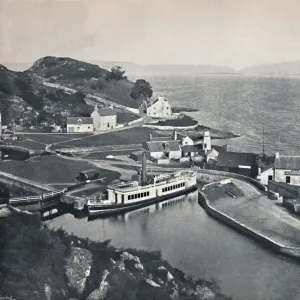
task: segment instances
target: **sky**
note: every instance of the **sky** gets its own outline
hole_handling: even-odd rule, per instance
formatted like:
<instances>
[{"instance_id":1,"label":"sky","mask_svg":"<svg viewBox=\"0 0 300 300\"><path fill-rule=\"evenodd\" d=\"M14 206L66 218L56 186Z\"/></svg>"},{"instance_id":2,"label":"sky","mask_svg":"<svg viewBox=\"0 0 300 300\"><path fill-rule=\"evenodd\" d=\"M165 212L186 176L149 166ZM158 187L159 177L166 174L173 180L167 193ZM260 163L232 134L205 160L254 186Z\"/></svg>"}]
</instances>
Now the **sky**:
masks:
<instances>
[{"instance_id":1,"label":"sky","mask_svg":"<svg viewBox=\"0 0 300 300\"><path fill-rule=\"evenodd\" d=\"M33 62L43 56L65 56L85 60L112 61L124 61L145 64L199 64L228 66L237 69L253 65L300 60L300 0L294 0L0 0L0 62Z\"/></svg>"}]
</instances>

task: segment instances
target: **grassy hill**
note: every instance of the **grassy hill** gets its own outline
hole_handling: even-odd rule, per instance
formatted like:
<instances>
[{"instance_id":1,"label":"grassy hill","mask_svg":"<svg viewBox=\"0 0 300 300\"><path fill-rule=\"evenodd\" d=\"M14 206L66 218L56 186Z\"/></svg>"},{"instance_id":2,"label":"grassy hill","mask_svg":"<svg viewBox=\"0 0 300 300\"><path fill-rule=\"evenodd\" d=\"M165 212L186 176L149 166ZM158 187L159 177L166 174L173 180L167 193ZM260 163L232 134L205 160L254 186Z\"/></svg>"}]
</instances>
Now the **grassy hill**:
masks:
<instances>
[{"instance_id":1,"label":"grassy hill","mask_svg":"<svg viewBox=\"0 0 300 300\"><path fill-rule=\"evenodd\" d=\"M56 83L76 89L78 89L86 93L90 93L119 104L136 108L140 105L139 101L130 97L130 93L133 85L134 84L127 79L119 80L107 80L107 77L110 71L101 68L97 65L69 58L57 57L45 57L36 61L28 71L50 82Z\"/></svg>"},{"instance_id":2,"label":"grassy hill","mask_svg":"<svg viewBox=\"0 0 300 300\"><path fill-rule=\"evenodd\" d=\"M53 123L62 124L65 122L66 116L89 116L93 109L84 100L87 93L96 95L100 97L122 105L133 107L139 107L139 102L130 97L130 93L133 83L126 79L117 81L106 79L110 71L102 69L98 66L69 58L55 57L43 57L35 62L32 67L23 72L13 72L0 64L0 111L2 112L3 124L7 125L14 124L21 127L26 127L35 126L37 122L46 126ZM74 94L65 91L44 85L45 81L65 86L71 87L79 92ZM36 121L36 113L40 114Z\"/></svg>"}]
</instances>

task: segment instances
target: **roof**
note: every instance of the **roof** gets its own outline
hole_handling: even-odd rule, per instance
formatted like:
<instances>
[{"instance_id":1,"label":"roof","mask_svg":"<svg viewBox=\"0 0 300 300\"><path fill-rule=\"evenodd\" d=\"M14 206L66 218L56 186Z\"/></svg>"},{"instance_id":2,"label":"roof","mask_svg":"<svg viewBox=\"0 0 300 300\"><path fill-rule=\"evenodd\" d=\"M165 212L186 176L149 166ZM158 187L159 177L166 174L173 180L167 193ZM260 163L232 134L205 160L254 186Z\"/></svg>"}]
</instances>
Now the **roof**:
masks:
<instances>
[{"instance_id":1,"label":"roof","mask_svg":"<svg viewBox=\"0 0 300 300\"><path fill-rule=\"evenodd\" d=\"M274 168L277 169L297 170L300 170L300 156L278 156L280 157L275 157Z\"/></svg>"},{"instance_id":2,"label":"roof","mask_svg":"<svg viewBox=\"0 0 300 300\"><path fill-rule=\"evenodd\" d=\"M150 107L160 101L168 102L169 101L165 98L160 96L159 97L149 103L148 107Z\"/></svg>"},{"instance_id":3,"label":"roof","mask_svg":"<svg viewBox=\"0 0 300 300\"><path fill-rule=\"evenodd\" d=\"M200 149L193 145L186 145L182 146L182 149L183 153L194 152L199 152Z\"/></svg>"},{"instance_id":4,"label":"roof","mask_svg":"<svg viewBox=\"0 0 300 300\"><path fill-rule=\"evenodd\" d=\"M237 167L241 165L246 166L252 166L256 164L256 154L252 153L229 152L228 152L221 152L218 157L216 165L218 166L229 167Z\"/></svg>"},{"instance_id":5,"label":"roof","mask_svg":"<svg viewBox=\"0 0 300 300\"><path fill-rule=\"evenodd\" d=\"M67 124L76 124L76 125L81 122L81 124L93 124L93 119L90 117L67 117Z\"/></svg>"},{"instance_id":6,"label":"roof","mask_svg":"<svg viewBox=\"0 0 300 300\"><path fill-rule=\"evenodd\" d=\"M152 137L151 136L150 141L169 141L174 140L170 137L172 136L167 136L163 137Z\"/></svg>"},{"instance_id":7,"label":"roof","mask_svg":"<svg viewBox=\"0 0 300 300\"><path fill-rule=\"evenodd\" d=\"M212 148L212 149L208 151L207 156L211 155L214 156L218 156L219 152L214 148Z\"/></svg>"},{"instance_id":8,"label":"roof","mask_svg":"<svg viewBox=\"0 0 300 300\"><path fill-rule=\"evenodd\" d=\"M151 152L155 152L172 151L176 151L180 150L180 145L179 141L175 140L170 140L172 141L163 142L165 141L152 141L144 142L143 145L144 149L145 149Z\"/></svg>"},{"instance_id":9,"label":"roof","mask_svg":"<svg viewBox=\"0 0 300 300\"><path fill-rule=\"evenodd\" d=\"M88 170L84 170L79 172L80 174L84 174L91 173L99 172L99 170L95 169L90 169Z\"/></svg>"},{"instance_id":10,"label":"roof","mask_svg":"<svg viewBox=\"0 0 300 300\"><path fill-rule=\"evenodd\" d=\"M114 110L110 108L98 108L98 112L100 116L109 116L116 115L116 114L115 110Z\"/></svg>"}]
</instances>

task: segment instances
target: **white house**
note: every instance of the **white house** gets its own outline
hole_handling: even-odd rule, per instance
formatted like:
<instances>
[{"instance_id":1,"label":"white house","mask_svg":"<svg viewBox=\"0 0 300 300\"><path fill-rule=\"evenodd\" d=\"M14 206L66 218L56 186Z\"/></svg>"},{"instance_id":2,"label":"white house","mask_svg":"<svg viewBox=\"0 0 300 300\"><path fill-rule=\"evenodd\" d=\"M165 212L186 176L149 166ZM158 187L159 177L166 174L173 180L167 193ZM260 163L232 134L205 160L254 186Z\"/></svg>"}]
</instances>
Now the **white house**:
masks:
<instances>
[{"instance_id":1,"label":"white house","mask_svg":"<svg viewBox=\"0 0 300 300\"><path fill-rule=\"evenodd\" d=\"M96 105L91 115L91 117L93 120L94 129L95 131L102 130L109 130L115 128L117 125L117 115L114 109L110 108L98 108Z\"/></svg>"},{"instance_id":2,"label":"white house","mask_svg":"<svg viewBox=\"0 0 300 300\"><path fill-rule=\"evenodd\" d=\"M300 156L283 156L278 154L280 153L276 153L275 158L273 172L273 181L279 182L283 182L294 185L300 185Z\"/></svg>"},{"instance_id":3,"label":"white house","mask_svg":"<svg viewBox=\"0 0 300 300\"><path fill-rule=\"evenodd\" d=\"M79 133L92 132L94 131L93 120L92 118L88 117L68 117L67 120L67 132L70 133L78 132Z\"/></svg>"},{"instance_id":4,"label":"white house","mask_svg":"<svg viewBox=\"0 0 300 300\"><path fill-rule=\"evenodd\" d=\"M169 118L172 114L171 106L170 105L168 101L168 100L163 97L159 96L158 98L152 101L151 101L146 110L147 111L147 115L154 118Z\"/></svg>"},{"instance_id":5,"label":"white house","mask_svg":"<svg viewBox=\"0 0 300 300\"><path fill-rule=\"evenodd\" d=\"M273 180L274 172L273 166L269 166L265 167L259 167L258 170L257 180L262 184L264 185L268 185L268 181L271 180Z\"/></svg>"},{"instance_id":6,"label":"white house","mask_svg":"<svg viewBox=\"0 0 300 300\"><path fill-rule=\"evenodd\" d=\"M203 142L203 149L205 152L206 153L212 149L211 144L211 138L210 133L209 131L205 131L204 133Z\"/></svg>"},{"instance_id":7,"label":"white house","mask_svg":"<svg viewBox=\"0 0 300 300\"><path fill-rule=\"evenodd\" d=\"M179 140L173 140L167 137L168 138L153 138L150 134L149 141L143 143L142 145L144 150L148 151L148 156L153 159L169 159L167 160L176 159L180 159L182 154L182 153Z\"/></svg>"}]
</instances>

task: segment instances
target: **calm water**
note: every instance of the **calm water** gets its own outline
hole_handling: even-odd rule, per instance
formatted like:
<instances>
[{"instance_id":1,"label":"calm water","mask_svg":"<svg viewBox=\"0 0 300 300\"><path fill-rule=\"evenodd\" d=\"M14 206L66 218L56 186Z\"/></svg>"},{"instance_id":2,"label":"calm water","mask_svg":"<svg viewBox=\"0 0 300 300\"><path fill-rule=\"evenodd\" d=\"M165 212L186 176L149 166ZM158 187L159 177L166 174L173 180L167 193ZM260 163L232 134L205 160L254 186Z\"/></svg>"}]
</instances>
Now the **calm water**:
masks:
<instances>
[{"instance_id":1,"label":"calm water","mask_svg":"<svg viewBox=\"0 0 300 300\"><path fill-rule=\"evenodd\" d=\"M148 207L149 211L142 210L125 214L125 216L106 219L97 219L89 222L85 219L76 219L71 215L65 215L48 222L55 228L61 227L69 232L82 237L88 237L95 240L102 240L111 239L111 244L118 247L130 247L148 250L161 250L164 257L174 266L191 275L208 279L214 278L219 285L222 292L236 299L262 299L300 299L300 288L299 284L300 272L300 266L285 258L270 252L256 243L209 217L197 202L197 192L189 195L171 199L177 202L165 201L169 204L164 207L155 205Z\"/></svg>"},{"instance_id":2,"label":"calm water","mask_svg":"<svg viewBox=\"0 0 300 300\"><path fill-rule=\"evenodd\" d=\"M223 130L227 130L243 135L239 138L227 141L231 150L262 152L262 137L263 123L265 127L265 139L266 151L273 154L278 151L284 153L299 154L300 138L300 77L261 77L233 75L206 76L169 76L133 75L129 77L134 80L140 77L145 77L152 85L155 92L168 98L172 105L196 108L199 112L187 113L192 116L201 124Z\"/></svg>"},{"instance_id":3,"label":"calm water","mask_svg":"<svg viewBox=\"0 0 300 300\"><path fill-rule=\"evenodd\" d=\"M60 227L79 236L100 240L111 239L111 243L118 247L132 247L148 250L161 250L164 257L174 266L189 274L208 279L214 278L221 288L222 292L236 299L262 300L267 299L300 299L300 265L265 249L253 241L239 234L209 217L197 202L197 194L179 198L175 204L162 207L151 206L148 212L137 212L120 217L103 220L99 219L88 223L86 219L76 219L69 215L65 215L48 222L54 227ZM299 154L300 136L299 118L300 106L300 78L290 78L224 76L183 76L136 76L131 79L144 78L150 81L155 90L168 98L173 105L198 108L200 112L190 113L201 124L242 134L243 137L227 142L232 150L260 152L262 124L265 123L267 152L272 153L279 151L283 153Z\"/></svg>"}]
</instances>

